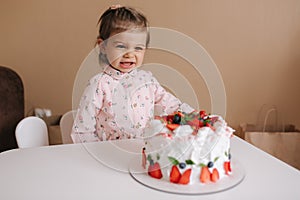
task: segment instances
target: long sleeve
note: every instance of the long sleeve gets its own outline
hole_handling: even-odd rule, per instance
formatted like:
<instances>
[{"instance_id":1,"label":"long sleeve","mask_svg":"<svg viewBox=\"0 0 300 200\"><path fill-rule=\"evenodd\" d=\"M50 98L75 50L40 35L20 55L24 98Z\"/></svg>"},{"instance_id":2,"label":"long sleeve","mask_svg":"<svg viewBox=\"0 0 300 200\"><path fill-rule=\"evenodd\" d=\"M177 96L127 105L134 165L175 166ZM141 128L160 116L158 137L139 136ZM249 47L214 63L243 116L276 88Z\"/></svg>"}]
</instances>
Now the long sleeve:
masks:
<instances>
[{"instance_id":1,"label":"long sleeve","mask_svg":"<svg viewBox=\"0 0 300 200\"><path fill-rule=\"evenodd\" d=\"M103 96L100 88L99 87L99 74L91 79L82 96L77 113L74 122L71 137L74 143L93 142L100 141L96 129L96 120L97 114L102 106L102 102Z\"/></svg>"},{"instance_id":2,"label":"long sleeve","mask_svg":"<svg viewBox=\"0 0 300 200\"><path fill-rule=\"evenodd\" d=\"M194 110L192 107L185 103L183 103L177 98L175 96L168 92L157 82L156 86L155 97L155 103L156 109L159 113L164 114L170 114L174 112L175 111L181 111L189 113L193 111Z\"/></svg>"}]
</instances>

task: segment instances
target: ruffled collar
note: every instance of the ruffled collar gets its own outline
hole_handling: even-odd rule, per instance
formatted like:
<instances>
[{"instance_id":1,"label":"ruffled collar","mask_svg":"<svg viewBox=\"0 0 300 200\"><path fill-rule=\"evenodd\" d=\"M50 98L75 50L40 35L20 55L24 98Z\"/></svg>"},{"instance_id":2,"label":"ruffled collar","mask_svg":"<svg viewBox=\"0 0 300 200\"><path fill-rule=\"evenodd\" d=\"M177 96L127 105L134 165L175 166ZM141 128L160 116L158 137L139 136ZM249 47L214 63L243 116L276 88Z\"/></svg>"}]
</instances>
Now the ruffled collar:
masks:
<instances>
[{"instance_id":1,"label":"ruffled collar","mask_svg":"<svg viewBox=\"0 0 300 200\"><path fill-rule=\"evenodd\" d=\"M104 69L104 73L112 77L113 78L118 80L126 77L127 76L132 76L136 75L137 71L137 69L133 69L132 71L128 72L121 72L108 65L108 67L107 65Z\"/></svg>"}]
</instances>

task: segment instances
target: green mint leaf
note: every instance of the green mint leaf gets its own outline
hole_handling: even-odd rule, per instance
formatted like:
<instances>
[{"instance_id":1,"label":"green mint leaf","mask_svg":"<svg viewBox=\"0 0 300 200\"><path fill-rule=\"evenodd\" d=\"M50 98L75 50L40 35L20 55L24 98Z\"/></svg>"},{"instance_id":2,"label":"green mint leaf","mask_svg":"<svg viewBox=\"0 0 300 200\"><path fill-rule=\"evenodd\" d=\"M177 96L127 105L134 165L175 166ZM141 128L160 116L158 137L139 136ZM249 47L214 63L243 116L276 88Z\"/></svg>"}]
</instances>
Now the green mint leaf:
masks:
<instances>
[{"instance_id":1,"label":"green mint leaf","mask_svg":"<svg viewBox=\"0 0 300 200\"><path fill-rule=\"evenodd\" d=\"M214 160L214 163L220 158L218 157L217 156Z\"/></svg>"},{"instance_id":2,"label":"green mint leaf","mask_svg":"<svg viewBox=\"0 0 300 200\"><path fill-rule=\"evenodd\" d=\"M194 165L195 163L191 160L186 160L186 162L185 160L186 164L190 165Z\"/></svg>"},{"instance_id":3,"label":"green mint leaf","mask_svg":"<svg viewBox=\"0 0 300 200\"><path fill-rule=\"evenodd\" d=\"M147 159L150 163L152 159L150 154L148 154Z\"/></svg>"},{"instance_id":4,"label":"green mint leaf","mask_svg":"<svg viewBox=\"0 0 300 200\"><path fill-rule=\"evenodd\" d=\"M203 163L201 163L197 166L204 167L205 167L207 166Z\"/></svg>"},{"instance_id":5,"label":"green mint leaf","mask_svg":"<svg viewBox=\"0 0 300 200\"><path fill-rule=\"evenodd\" d=\"M178 165L179 163L179 162L176 158L169 156L168 158L170 162L174 165Z\"/></svg>"}]
</instances>

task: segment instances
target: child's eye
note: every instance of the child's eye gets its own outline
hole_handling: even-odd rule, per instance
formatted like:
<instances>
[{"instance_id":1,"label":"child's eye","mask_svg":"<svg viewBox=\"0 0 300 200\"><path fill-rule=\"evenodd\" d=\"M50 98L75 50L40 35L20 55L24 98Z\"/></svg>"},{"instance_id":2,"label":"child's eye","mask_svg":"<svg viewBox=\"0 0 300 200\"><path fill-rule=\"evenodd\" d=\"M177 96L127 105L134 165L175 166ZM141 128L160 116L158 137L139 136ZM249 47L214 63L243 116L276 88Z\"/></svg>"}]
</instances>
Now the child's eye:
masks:
<instances>
[{"instance_id":1,"label":"child's eye","mask_svg":"<svg viewBox=\"0 0 300 200\"><path fill-rule=\"evenodd\" d=\"M135 47L135 50L138 51L143 51L144 49L144 47Z\"/></svg>"},{"instance_id":2,"label":"child's eye","mask_svg":"<svg viewBox=\"0 0 300 200\"><path fill-rule=\"evenodd\" d=\"M116 48L123 49L127 48L126 47L125 45L120 45L122 44L118 45L117 44Z\"/></svg>"}]
</instances>

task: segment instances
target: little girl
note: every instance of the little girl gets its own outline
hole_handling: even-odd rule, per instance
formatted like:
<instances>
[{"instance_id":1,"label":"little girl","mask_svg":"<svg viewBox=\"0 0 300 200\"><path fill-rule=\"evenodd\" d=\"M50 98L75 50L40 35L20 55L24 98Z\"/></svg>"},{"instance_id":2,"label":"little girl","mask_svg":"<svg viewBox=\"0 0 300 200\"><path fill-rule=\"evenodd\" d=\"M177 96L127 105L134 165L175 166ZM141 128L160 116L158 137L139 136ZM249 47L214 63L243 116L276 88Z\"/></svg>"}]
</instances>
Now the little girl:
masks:
<instances>
[{"instance_id":1,"label":"little girl","mask_svg":"<svg viewBox=\"0 0 300 200\"><path fill-rule=\"evenodd\" d=\"M171 94L167 92L149 72L137 69L142 65L144 54L150 40L148 22L145 16L133 8L118 5L111 7L103 13L99 20L99 34L97 38L97 42L100 47L100 60L105 66L103 71L91 79L82 96L77 114L74 121L73 130L71 135L74 143L85 142L93 142L107 140L136 138L143 136L143 130L147 125L150 120L154 118L154 111L163 114L169 114L179 110L186 112L191 112L194 110L188 105L183 103Z\"/></svg>"}]
</instances>

